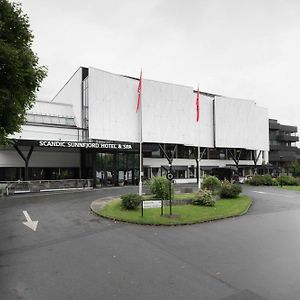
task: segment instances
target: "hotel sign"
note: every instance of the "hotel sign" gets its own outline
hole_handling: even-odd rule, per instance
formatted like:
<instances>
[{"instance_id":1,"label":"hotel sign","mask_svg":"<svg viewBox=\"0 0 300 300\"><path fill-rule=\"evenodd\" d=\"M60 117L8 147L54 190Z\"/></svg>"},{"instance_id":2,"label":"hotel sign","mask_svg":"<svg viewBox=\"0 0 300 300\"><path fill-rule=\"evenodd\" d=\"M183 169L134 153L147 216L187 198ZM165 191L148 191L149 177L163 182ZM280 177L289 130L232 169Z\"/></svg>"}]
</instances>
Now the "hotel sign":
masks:
<instances>
[{"instance_id":1,"label":"hotel sign","mask_svg":"<svg viewBox=\"0 0 300 300\"><path fill-rule=\"evenodd\" d=\"M131 150L133 149L133 145L128 143L121 143L101 142L84 142L64 141L56 141L44 140L40 140L38 144L39 147L50 147L71 148L75 148L96 149L101 149L106 150L104 149L111 150Z\"/></svg>"}]
</instances>

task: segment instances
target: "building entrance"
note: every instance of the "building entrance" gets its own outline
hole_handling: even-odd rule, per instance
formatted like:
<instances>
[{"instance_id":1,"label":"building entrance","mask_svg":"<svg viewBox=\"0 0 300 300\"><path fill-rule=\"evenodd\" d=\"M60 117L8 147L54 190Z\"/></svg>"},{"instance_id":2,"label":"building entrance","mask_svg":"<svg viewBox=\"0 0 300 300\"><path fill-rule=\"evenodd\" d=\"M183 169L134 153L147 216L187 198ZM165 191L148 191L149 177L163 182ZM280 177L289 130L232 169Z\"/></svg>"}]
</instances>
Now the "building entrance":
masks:
<instances>
[{"instance_id":1,"label":"building entrance","mask_svg":"<svg viewBox=\"0 0 300 300\"><path fill-rule=\"evenodd\" d=\"M133 153L121 153L119 152L113 153L96 153L96 174L97 180L100 184L105 185L112 185L116 186L121 185L133 185L138 184L139 174L139 154Z\"/></svg>"}]
</instances>

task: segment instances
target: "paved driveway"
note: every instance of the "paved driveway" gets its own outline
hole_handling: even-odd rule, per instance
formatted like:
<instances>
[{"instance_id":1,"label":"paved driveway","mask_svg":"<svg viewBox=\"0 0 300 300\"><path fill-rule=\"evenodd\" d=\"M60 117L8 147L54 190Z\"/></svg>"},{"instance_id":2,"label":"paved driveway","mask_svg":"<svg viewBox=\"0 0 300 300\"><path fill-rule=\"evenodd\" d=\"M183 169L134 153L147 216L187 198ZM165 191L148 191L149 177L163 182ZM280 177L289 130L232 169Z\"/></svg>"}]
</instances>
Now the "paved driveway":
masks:
<instances>
[{"instance_id":1,"label":"paved driveway","mask_svg":"<svg viewBox=\"0 0 300 300\"><path fill-rule=\"evenodd\" d=\"M254 204L246 216L190 226L172 227L157 227L118 223L98 218L89 211L90 202L101 197L115 196L130 191L137 191L136 187L105 189L97 191L54 194L39 194L0 199L0 299L28 299L32 300L63 299L226 299L300 299L300 192L286 191L273 188L253 188L244 186L244 192L254 199ZM33 220L39 220L37 231L33 232L21 223L25 220L22 210L27 210Z\"/></svg>"}]
</instances>

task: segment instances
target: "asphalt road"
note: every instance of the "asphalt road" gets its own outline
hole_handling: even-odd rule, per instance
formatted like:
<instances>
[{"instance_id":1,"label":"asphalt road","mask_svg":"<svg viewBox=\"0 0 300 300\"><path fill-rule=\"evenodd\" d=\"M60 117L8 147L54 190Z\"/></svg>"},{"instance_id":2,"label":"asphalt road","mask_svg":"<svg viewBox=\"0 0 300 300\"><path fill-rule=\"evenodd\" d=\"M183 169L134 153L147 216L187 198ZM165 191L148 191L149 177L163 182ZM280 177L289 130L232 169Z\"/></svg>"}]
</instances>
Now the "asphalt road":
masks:
<instances>
[{"instance_id":1,"label":"asphalt road","mask_svg":"<svg viewBox=\"0 0 300 300\"><path fill-rule=\"evenodd\" d=\"M288 191L264 187L253 188L244 186L244 192L255 200L247 216L194 225L173 227L144 226L114 222L96 217L89 209L89 205L93 200L104 197L114 196L131 191L137 191L137 187L104 189L95 191L22 195L0 199L0 300L21 299L39 300L58 299L204 299L240 300L253 299L300 299L300 192ZM37 231L32 231L21 223L25 220L22 210L27 210L33 220L39 220Z\"/></svg>"}]
</instances>

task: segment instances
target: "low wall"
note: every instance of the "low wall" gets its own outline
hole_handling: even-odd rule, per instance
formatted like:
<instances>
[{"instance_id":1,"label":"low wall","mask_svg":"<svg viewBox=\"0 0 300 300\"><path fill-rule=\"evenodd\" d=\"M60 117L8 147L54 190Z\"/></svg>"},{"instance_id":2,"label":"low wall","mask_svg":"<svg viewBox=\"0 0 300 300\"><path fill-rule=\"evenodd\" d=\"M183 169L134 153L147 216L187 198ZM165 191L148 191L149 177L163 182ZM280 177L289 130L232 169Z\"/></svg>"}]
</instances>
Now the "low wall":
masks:
<instances>
[{"instance_id":1,"label":"low wall","mask_svg":"<svg viewBox=\"0 0 300 300\"><path fill-rule=\"evenodd\" d=\"M62 190L76 188L91 188L93 185L93 179L67 179L65 180L45 180L23 181L14 181L0 182L0 185L5 188L7 195L12 195L16 193L21 193L38 192L56 190Z\"/></svg>"},{"instance_id":2,"label":"low wall","mask_svg":"<svg viewBox=\"0 0 300 300\"><path fill-rule=\"evenodd\" d=\"M172 205L179 205L192 204L192 200L190 199L179 199L177 200L172 200ZM164 206L169 206L169 202L170 204L169 200L164 200L163 203Z\"/></svg>"}]
</instances>

